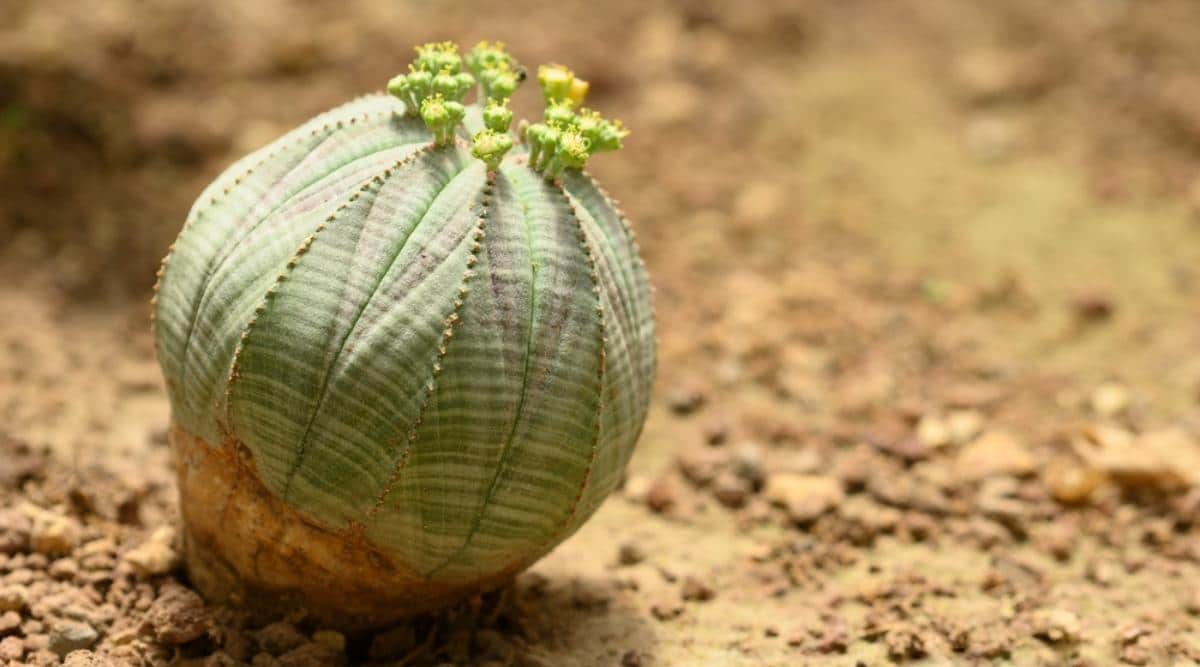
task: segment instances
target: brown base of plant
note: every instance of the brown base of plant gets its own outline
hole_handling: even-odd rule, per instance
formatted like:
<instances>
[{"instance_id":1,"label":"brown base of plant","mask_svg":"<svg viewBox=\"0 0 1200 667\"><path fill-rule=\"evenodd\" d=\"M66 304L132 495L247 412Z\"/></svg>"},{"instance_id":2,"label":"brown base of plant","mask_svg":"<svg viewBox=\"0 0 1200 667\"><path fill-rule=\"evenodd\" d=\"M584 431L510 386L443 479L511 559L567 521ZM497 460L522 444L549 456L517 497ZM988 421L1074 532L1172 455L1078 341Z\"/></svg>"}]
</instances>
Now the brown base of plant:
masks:
<instances>
[{"instance_id":1,"label":"brown base of plant","mask_svg":"<svg viewBox=\"0 0 1200 667\"><path fill-rule=\"evenodd\" d=\"M488 579L446 583L429 581L416 572L399 567L352 530L339 532L320 527L283 503L263 485L255 473L253 460L243 446L233 440L215 446L173 425L170 434L178 476L186 569L194 586L209 600L263 614L293 615L300 611L321 626L359 633L449 606L471 596L505 585L517 572L505 572Z\"/></svg>"}]
</instances>

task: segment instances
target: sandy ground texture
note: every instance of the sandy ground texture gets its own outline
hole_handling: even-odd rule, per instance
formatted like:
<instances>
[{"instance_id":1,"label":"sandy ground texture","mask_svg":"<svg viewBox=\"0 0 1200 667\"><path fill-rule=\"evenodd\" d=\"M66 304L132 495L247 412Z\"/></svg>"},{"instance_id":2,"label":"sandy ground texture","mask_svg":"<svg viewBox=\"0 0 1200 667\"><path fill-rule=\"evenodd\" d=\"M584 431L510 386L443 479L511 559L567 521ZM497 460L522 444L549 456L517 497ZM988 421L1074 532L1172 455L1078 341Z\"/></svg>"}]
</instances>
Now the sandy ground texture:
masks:
<instances>
[{"instance_id":1,"label":"sandy ground texture","mask_svg":"<svg viewBox=\"0 0 1200 667\"><path fill-rule=\"evenodd\" d=\"M0 5L0 471L0 665L384 665L1180 665L1200 662L1200 4L1186 0L922 1L559 4L553 9L518 1L490 11L437 2L172 2L11 0ZM635 129L623 153L597 157L594 170L632 216L657 289L662 371L650 418L624 485L585 528L504 591L375 636L348 638L295 617L266 620L208 606L190 590L177 558L175 493L165 437L169 416L146 319L153 270L199 189L233 159L315 113L380 85L408 59L409 44L448 37L469 44L482 37L505 39L525 62L564 60L593 82L593 104Z\"/></svg>"}]
</instances>

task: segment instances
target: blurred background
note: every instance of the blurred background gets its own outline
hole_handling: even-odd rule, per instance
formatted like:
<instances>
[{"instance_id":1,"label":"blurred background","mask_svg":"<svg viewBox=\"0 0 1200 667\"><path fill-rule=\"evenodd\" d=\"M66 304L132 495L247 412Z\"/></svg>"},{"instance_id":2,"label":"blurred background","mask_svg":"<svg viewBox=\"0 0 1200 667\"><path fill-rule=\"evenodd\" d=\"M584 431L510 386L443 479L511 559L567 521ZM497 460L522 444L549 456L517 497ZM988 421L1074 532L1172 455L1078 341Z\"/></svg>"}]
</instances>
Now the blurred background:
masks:
<instances>
[{"instance_id":1,"label":"blurred background","mask_svg":"<svg viewBox=\"0 0 1200 667\"><path fill-rule=\"evenodd\" d=\"M118 451L139 460L160 455L167 415L148 330L148 301L158 263L202 187L236 159L321 111L381 87L411 59L412 45L432 40L502 39L525 65L562 61L592 83L589 104L633 129L625 149L588 165L631 217L657 290L661 364L656 404L624 492L540 571L551 577L614 578L611 606L570 617L648 664L782 664L843 654L895 660L957 654L1054 663L1065 655L1135 664L1200 655L1196 631L1200 447L1200 4L1189 0L911 0L813 0L503 3L283 0L0 0L0 429L72 461ZM614 664L603 643L577 632L556 649L533 644L527 654L591 656L578 664ZM959 604L944 615L976 618L966 629L912 610L944 588ZM708 604L679 606L678 581L689 571L716 594ZM534 91L522 90L517 115L536 110ZM618 547L642 554L614 571Z\"/></svg>"}]
</instances>

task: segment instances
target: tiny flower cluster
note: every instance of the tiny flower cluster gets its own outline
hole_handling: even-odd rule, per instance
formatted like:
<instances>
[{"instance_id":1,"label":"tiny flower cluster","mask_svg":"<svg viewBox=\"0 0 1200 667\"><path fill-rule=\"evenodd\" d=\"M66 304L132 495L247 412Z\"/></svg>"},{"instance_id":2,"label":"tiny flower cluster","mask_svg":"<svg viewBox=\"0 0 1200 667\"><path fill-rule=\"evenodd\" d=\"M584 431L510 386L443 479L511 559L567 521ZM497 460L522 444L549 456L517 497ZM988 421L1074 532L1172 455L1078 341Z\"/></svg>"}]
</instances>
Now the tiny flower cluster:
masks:
<instances>
[{"instance_id":1,"label":"tiny flower cluster","mask_svg":"<svg viewBox=\"0 0 1200 667\"><path fill-rule=\"evenodd\" d=\"M457 45L451 42L439 42L416 47L417 57L409 66L409 74L399 75L390 80L387 87L388 92L405 103L407 111L412 116L418 114L433 133L436 145L445 145L453 141L454 131L465 115L465 108L462 103L464 96L476 82L470 73L462 71L462 59L459 55Z\"/></svg>"},{"instance_id":2,"label":"tiny flower cluster","mask_svg":"<svg viewBox=\"0 0 1200 667\"><path fill-rule=\"evenodd\" d=\"M525 71L505 49L502 42L489 43L485 41L477 44L465 57L466 66L479 82L481 99L508 100L525 77Z\"/></svg>"},{"instance_id":3,"label":"tiny flower cluster","mask_svg":"<svg viewBox=\"0 0 1200 667\"><path fill-rule=\"evenodd\" d=\"M484 127L472 136L471 153L494 171L515 143L509 131L513 115L508 106L509 99L526 76L525 71L500 43L480 42L464 57L459 55L457 46L449 41L417 46L417 57L409 67L409 74L396 76L388 83L388 92L404 102L410 115L419 115L434 135L434 143L440 146L452 143L458 126L467 114L462 101L467 91L477 83ZM581 107L590 85L561 64L539 66L537 79L546 103L544 122L531 124L522 122L518 133L529 150L529 166L549 179L555 179L567 168L581 169L594 152L619 149L628 132L619 121L608 121L592 110Z\"/></svg>"},{"instance_id":4,"label":"tiny flower cluster","mask_svg":"<svg viewBox=\"0 0 1200 667\"><path fill-rule=\"evenodd\" d=\"M619 120L603 119L598 112L585 108L575 111L575 107L583 102L588 90L588 83L574 76L573 72L559 64L539 67L538 80L546 102L544 121L523 127L522 135L529 148L529 163L532 168L542 173L549 179L557 178L565 168L581 169L594 152L620 149L623 138L629 134Z\"/></svg>"}]
</instances>

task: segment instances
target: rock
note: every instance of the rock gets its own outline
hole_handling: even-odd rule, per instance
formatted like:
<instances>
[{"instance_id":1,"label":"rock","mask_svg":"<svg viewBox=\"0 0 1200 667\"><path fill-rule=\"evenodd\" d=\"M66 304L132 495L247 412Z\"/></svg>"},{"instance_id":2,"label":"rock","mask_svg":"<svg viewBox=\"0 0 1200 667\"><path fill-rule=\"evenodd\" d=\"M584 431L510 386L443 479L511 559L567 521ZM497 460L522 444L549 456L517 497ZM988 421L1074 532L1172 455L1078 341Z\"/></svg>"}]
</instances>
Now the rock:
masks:
<instances>
[{"instance_id":1,"label":"rock","mask_svg":"<svg viewBox=\"0 0 1200 667\"><path fill-rule=\"evenodd\" d=\"M936 449L952 443L953 435L949 425L946 420L938 415L924 415L917 424L916 436L926 447Z\"/></svg>"},{"instance_id":2,"label":"rock","mask_svg":"<svg viewBox=\"0 0 1200 667\"><path fill-rule=\"evenodd\" d=\"M676 492L669 480L661 478L653 483L647 492L645 500L647 506L654 512L659 513L663 513L674 505L676 501Z\"/></svg>"},{"instance_id":3,"label":"rock","mask_svg":"<svg viewBox=\"0 0 1200 667\"><path fill-rule=\"evenodd\" d=\"M141 626L142 632L151 634L158 642L174 645L187 643L205 635L212 624L212 620L202 601L196 593L177 584L172 583L163 586L159 596L148 610Z\"/></svg>"},{"instance_id":4,"label":"rock","mask_svg":"<svg viewBox=\"0 0 1200 667\"><path fill-rule=\"evenodd\" d=\"M370 644L368 651L368 655L371 660L376 661L401 657L413 650L417 644L417 638L415 630L409 625L401 625L379 634L375 635Z\"/></svg>"},{"instance_id":5,"label":"rock","mask_svg":"<svg viewBox=\"0 0 1200 667\"><path fill-rule=\"evenodd\" d=\"M723 452L706 447L695 446L686 449L678 454L676 461L678 468L685 478L698 487L703 487L709 485L726 465L726 457Z\"/></svg>"},{"instance_id":6,"label":"rock","mask_svg":"<svg viewBox=\"0 0 1200 667\"><path fill-rule=\"evenodd\" d=\"M1146 486L1167 489L1200 485L1200 444L1183 429L1174 428L1152 431L1136 436L1123 429L1109 426L1095 426L1086 431L1083 439L1075 441L1075 451L1089 466L1125 486Z\"/></svg>"},{"instance_id":7,"label":"rock","mask_svg":"<svg viewBox=\"0 0 1200 667\"><path fill-rule=\"evenodd\" d=\"M317 630L312 636L313 641L317 643L331 648L340 653L345 651L346 643L346 637L340 632L329 630Z\"/></svg>"},{"instance_id":8,"label":"rock","mask_svg":"<svg viewBox=\"0 0 1200 667\"><path fill-rule=\"evenodd\" d=\"M881 451L910 463L927 459L930 453L930 448L920 439L916 437L902 437L900 438L885 438L874 441L875 446Z\"/></svg>"},{"instance_id":9,"label":"rock","mask_svg":"<svg viewBox=\"0 0 1200 667\"><path fill-rule=\"evenodd\" d=\"M61 558L52 563L48 569L50 576L57 580L64 581L68 581L73 579L79 574L79 564L74 558Z\"/></svg>"},{"instance_id":10,"label":"rock","mask_svg":"<svg viewBox=\"0 0 1200 667\"><path fill-rule=\"evenodd\" d=\"M653 617L660 621L668 621L679 617L683 612L683 607L679 602L671 598L663 598L651 604L650 611Z\"/></svg>"},{"instance_id":11,"label":"rock","mask_svg":"<svg viewBox=\"0 0 1200 667\"><path fill-rule=\"evenodd\" d=\"M1080 639L1081 624L1077 616L1068 609L1039 609L1033 616L1033 626L1034 636L1051 643L1074 643Z\"/></svg>"},{"instance_id":12,"label":"rock","mask_svg":"<svg viewBox=\"0 0 1200 667\"><path fill-rule=\"evenodd\" d=\"M849 523L859 526L871 536L892 531L899 525L903 518L901 511L894 508L880 504L863 495L848 497L839 507L839 515Z\"/></svg>"},{"instance_id":13,"label":"rock","mask_svg":"<svg viewBox=\"0 0 1200 667\"><path fill-rule=\"evenodd\" d=\"M1082 504L1088 501L1103 477L1093 468L1082 466L1072 462L1060 461L1047 467L1044 481L1054 499L1064 504L1073 505Z\"/></svg>"},{"instance_id":14,"label":"rock","mask_svg":"<svg viewBox=\"0 0 1200 667\"><path fill-rule=\"evenodd\" d=\"M1103 587L1111 586L1122 577L1123 571L1120 565L1113 559L1097 557L1089 560L1085 569L1086 575L1089 580Z\"/></svg>"},{"instance_id":15,"label":"rock","mask_svg":"<svg viewBox=\"0 0 1200 667\"><path fill-rule=\"evenodd\" d=\"M626 566L634 565L642 562L645 558L645 554L639 545L633 542L625 542L619 546L617 560L619 565Z\"/></svg>"},{"instance_id":16,"label":"rock","mask_svg":"<svg viewBox=\"0 0 1200 667\"><path fill-rule=\"evenodd\" d=\"M306 643L287 652L279 657L276 663L279 667L332 667L345 664L346 660L344 654L327 646L315 643Z\"/></svg>"},{"instance_id":17,"label":"rock","mask_svg":"<svg viewBox=\"0 0 1200 667\"><path fill-rule=\"evenodd\" d=\"M13 662L21 660L25 652L25 647L22 638L11 636L0 639L0 662Z\"/></svg>"},{"instance_id":18,"label":"rock","mask_svg":"<svg viewBox=\"0 0 1200 667\"><path fill-rule=\"evenodd\" d=\"M731 428L727 419L723 417L719 417L711 420L703 427L703 438L706 444L713 447L718 447L724 444L728 439Z\"/></svg>"},{"instance_id":19,"label":"rock","mask_svg":"<svg viewBox=\"0 0 1200 667\"><path fill-rule=\"evenodd\" d=\"M124 554L123 560L131 564L137 572L143 576L148 577L167 574L179 565L179 557L174 547L175 537L175 529L169 526L164 526L155 530L147 540Z\"/></svg>"},{"instance_id":20,"label":"rock","mask_svg":"<svg viewBox=\"0 0 1200 667\"><path fill-rule=\"evenodd\" d=\"M19 585L13 585L0 588L0 612L16 611L20 611L27 606L29 597L27 588Z\"/></svg>"},{"instance_id":21,"label":"rock","mask_svg":"<svg viewBox=\"0 0 1200 667\"><path fill-rule=\"evenodd\" d=\"M1115 304L1110 296L1102 292L1094 291L1080 293L1073 298L1071 305L1075 318L1080 324L1093 324L1105 321L1112 317L1116 309Z\"/></svg>"},{"instance_id":22,"label":"rock","mask_svg":"<svg viewBox=\"0 0 1200 667\"><path fill-rule=\"evenodd\" d=\"M1090 407L1095 414L1104 418L1113 418L1125 412L1130 404L1132 395L1129 389L1120 383L1112 382L1106 382L1097 387L1092 394L1089 401Z\"/></svg>"},{"instance_id":23,"label":"rock","mask_svg":"<svg viewBox=\"0 0 1200 667\"><path fill-rule=\"evenodd\" d=\"M17 633L20 629L21 623L21 617L16 611L8 611L0 614L0 637L4 637L8 635Z\"/></svg>"},{"instance_id":24,"label":"rock","mask_svg":"<svg viewBox=\"0 0 1200 667\"><path fill-rule=\"evenodd\" d=\"M768 477L764 494L769 501L784 508L792 521L799 523L807 523L840 504L844 498L844 492L840 482L832 477L817 475L806 475L790 473L774 473Z\"/></svg>"},{"instance_id":25,"label":"rock","mask_svg":"<svg viewBox=\"0 0 1200 667\"><path fill-rule=\"evenodd\" d=\"M29 548L29 532L32 524L26 515L13 509L0 510L0 554L13 554L25 551Z\"/></svg>"},{"instance_id":26,"label":"rock","mask_svg":"<svg viewBox=\"0 0 1200 667\"><path fill-rule=\"evenodd\" d=\"M744 506L749 493L748 482L731 471L725 471L718 475L712 485L712 491L715 498L724 506L733 509L738 509Z\"/></svg>"},{"instance_id":27,"label":"rock","mask_svg":"<svg viewBox=\"0 0 1200 667\"><path fill-rule=\"evenodd\" d=\"M71 652L90 648L99 638L97 631L90 625L84 622L63 620L55 624L51 630L49 637L49 649L60 657L64 657Z\"/></svg>"},{"instance_id":28,"label":"rock","mask_svg":"<svg viewBox=\"0 0 1200 667\"><path fill-rule=\"evenodd\" d=\"M268 625L254 634L260 648L274 656L279 656L306 643L309 639L291 623L280 621Z\"/></svg>"},{"instance_id":29,"label":"rock","mask_svg":"<svg viewBox=\"0 0 1200 667\"><path fill-rule=\"evenodd\" d=\"M982 414L974 410L966 409L950 411L945 418L946 426L949 431L952 442L959 445L966 444L978 435L982 429L984 421Z\"/></svg>"},{"instance_id":30,"label":"rock","mask_svg":"<svg viewBox=\"0 0 1200 667\"><path fill-rule=\"evenodd\" d=\"M68 554L73 548L76 542L79 528L74 520L60 513L43 509L29 503L25 503L19 508L30 519L29 540L30 547L34 552L47 556L59 556Z\"/></svg>"},{"instance_id":31,"label":"rock","mask_svg":"<svg viewBox=\"0 0 1200 667\"><path fill-rule=\"evenodd\" d=\"M634 650L628 650L623 653L621 660L621 667L643 667L644 663L640 653Z\"/></svg>"},{"instance_id":32,"label":"rock","mask_svg":"<svg viewBox=\"0 0 1200 667\"><path fill-rule=\"evenodd\" d=\"M683 600L690 601L705 602L711 600L715 597L715 592L711 586L694 576L687 576L684 581L681 593Z\"/></svg>"},{"instance_id":33,"label":"rock","mask_svg":"<svg viewBox=\"0 0 1200 667\"><path fill-rule=\"evenodd\" d=\"M670 392L667 398L668 404L672 411L679 415L687 415L693 413L705 403L706 396L701 389L694 387L678 387Z\"/></svg>"},{"instance_id":34,"label":"rock","mask_svg":"<svg viewBox=\"0 0 1200 667\"><path fill-rule=\"evenodd\" d=\"M886 631L885 640L889 657L896 661L900 661L924 657L927 653L926 641L915 628L905 625L901 625Z\"/></svg>"},{"instance_id":35,"label":"rock","mask_svg":"<svg viewBox=\"0 0 1200 667\"><path fill-rule=\"evenodd\" d=\"M1024 444L1007 431L993 430L984 433L968 444L960 451L955 463L955 473L962 481L978 481L988 477L1001 475L1024 476L1035 472L1037 468L1036 460Z\"/></svg>"},{"instance_id":36,"label":"rock","mask_svg":"<svg viewBox=\"0 0 1200 667\"><path fill-rule=\"evenodd\" d=\"M653 484L653 480L646 475L630 474L626 480L621 490L623 496L632 502L639 504L644 503L647 495Z\"/></svg>"},{"instance_id":37,"label":"rock","mask_svg":"<svg viewBox=\"0 0 1200 667\"><path fill-rule=\"evenodd\" d=\"M743 442L734 448L730 462L733 473L750 484L752 488L757 489L763 484L765 478L764 469L764 458L763 447L755 442Z\"/></svg>"}]
</instances>

